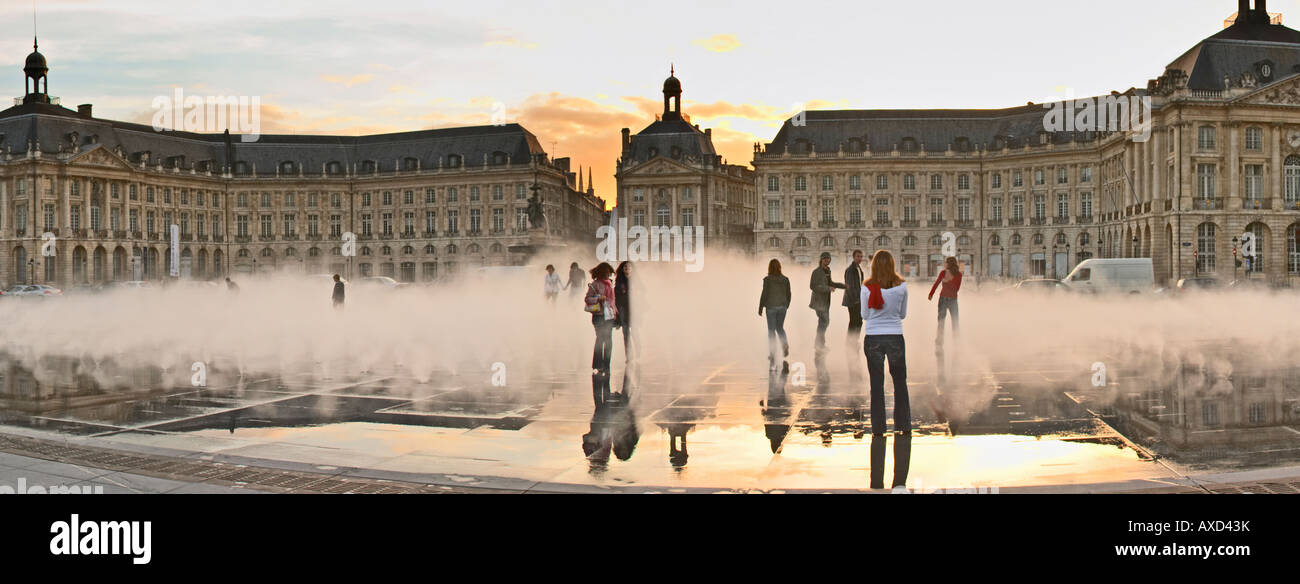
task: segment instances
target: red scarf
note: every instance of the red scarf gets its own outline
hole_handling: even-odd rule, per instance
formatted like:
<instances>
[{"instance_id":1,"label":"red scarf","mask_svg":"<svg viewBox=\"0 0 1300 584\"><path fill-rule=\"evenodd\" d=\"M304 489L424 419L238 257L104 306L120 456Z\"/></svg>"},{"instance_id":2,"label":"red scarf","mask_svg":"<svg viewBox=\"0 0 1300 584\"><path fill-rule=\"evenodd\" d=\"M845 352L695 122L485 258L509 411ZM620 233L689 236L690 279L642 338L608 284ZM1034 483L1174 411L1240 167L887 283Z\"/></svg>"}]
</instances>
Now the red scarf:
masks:
<instances>
[{"instance_id":1,"label":"red scarf","mask_svg":"<svg viewBox=\"0 0 1300 584\"><path fill-rule=\"evenodd\" d=\"M871 309L884 309L884 304L881 288L878 284L867 284L869 295L867 306Z\"/></svg>"}]
</instances>

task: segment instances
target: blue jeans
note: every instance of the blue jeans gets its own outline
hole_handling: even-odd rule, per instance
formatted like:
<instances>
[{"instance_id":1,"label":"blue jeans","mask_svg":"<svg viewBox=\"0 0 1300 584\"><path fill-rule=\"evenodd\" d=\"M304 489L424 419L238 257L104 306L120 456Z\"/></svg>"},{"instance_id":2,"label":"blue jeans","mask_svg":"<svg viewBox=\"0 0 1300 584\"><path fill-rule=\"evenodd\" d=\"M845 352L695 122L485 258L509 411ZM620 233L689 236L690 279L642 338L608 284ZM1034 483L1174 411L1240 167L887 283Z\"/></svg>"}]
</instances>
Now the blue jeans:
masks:
<instances>
[{"instance_id":1,"label":"blue jeans","mask_svg":"<svg viewBox=\"0 0 1300 584\"><path fill-rule=\"evenodd\" d=\"M778 335L781 343L780 348L784 351L788 352L788 343L784 326L787 311L787 307L765 307L766 314L770 354L773 356L773 361L777 360L778 350L778 346L776 343Z\"/></svg>"},{"instance_id":2,"label":"blue jeans","mask_svg":"<svg viewBox=\"0 0 1300 584\"><path fill-rule=\"evenodd\" d=\"M606 319L600 316L594 316L593 321L596 337L593 355L592 368L597 371L607 376L609 376L612 352L612 334L614 321Z\"/></svg>"},{"instance_id":3,"label":"blue jeans","mask_svg":"<svg viewBox=\"0 0 1300 584\"><path fill-rule=\"evenodd\" d=\"M884 365L887 358L894 389L894 429L901 433L910 433L910 403L906 380L905 342L903 335L865 335L864 350L867 359L870 387L871 425L873 434L884 434L886 427L886 415L884 399Z\"/></svg>"},{"instance_id":4,"label":"blue jeans","mask_svg":"<svg viewBox=\"0 0 1300 584\"><path fill-rule=\"evenodd\" d=\"M818 321L815 344L817 349L824 349L826 345L825 338L825 334L829 324L829 308L824 309L814 309L818 319Z\"/></svg>"},{"instance_id":5,"label":"blue jeans","mask_svg":"<svg viewBox=\"0 0 1300 584\"><path fill-rule=\"evenodd\" d=\"M958 299L954 298L949 298L940 296L938 304L938 333L942 340L943 327L945 320L946 312L951 314L952 318L952 329L955 338L958 331L959 325Z\"/></svg>"}]
</instances>

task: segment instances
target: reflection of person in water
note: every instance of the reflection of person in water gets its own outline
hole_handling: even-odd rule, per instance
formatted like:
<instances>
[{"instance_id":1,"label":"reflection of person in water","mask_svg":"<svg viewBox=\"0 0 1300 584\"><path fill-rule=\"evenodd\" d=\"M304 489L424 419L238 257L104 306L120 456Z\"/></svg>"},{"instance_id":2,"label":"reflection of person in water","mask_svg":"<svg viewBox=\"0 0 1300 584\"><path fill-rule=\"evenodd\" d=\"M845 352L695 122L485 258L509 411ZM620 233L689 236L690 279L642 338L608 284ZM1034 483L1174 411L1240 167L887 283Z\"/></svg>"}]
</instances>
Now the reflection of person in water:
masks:
<instances>
[{"instance_id":1,"label":"reflection of person in water","mask_svg":"<svg viewBox=\"0 0 1300 584\"><path fill-rule=\"evenodd\" d=\"M675 470L679 470L686 465L689 457L687 449L687 434L694 426L695 424L677 423L665 425L670 437L670 443L669 460Z\"/></svg>"},{"instance_id":2,"label":"reflection of person in water","mask_svg":"<svg viewBox=\"0 0 1300 584\"><path fill-rule=\"evenodd\" d=\"M892 487L897 488L905 486L910 465L911 441L911 434L901 434L895 437L894 452L894 473ZM887 436L882 434L873 434L870 446L871 455L870 468L870 488L875 489L884 488L883 479L884 475L885 453L887 442Z\"/></svg>"},{"instance_id":3,"label":"reflection of person in water","mask_svg":"<svg viewBox=\"0 0 1300 584\"><path fill-rule=\"evenodd\" d=\"M788 370L778 373L774 372L769 377L768 394L765 402L760 402L761 412L765 422L765 433L770 442L772 452L776 453L779 449L791 427L790 420L791 412L788 406L789 402L785 390L789 374Z\"/></svg>"},{"instance_id":4,"label":"reflection of person in water","mask_svg":"<svg viewBox=\"0 0 1300 584\"><path fill-rule=\"evenodd\" d=\"M582 436L583 453L591 463L591 470L601 470L608 461L611 452L620 460L629 460L632 455L639 440L639 433L633 411L625 406L613 404L603 404L597 407L592 417L589 432Z\"/></svg>"}]
</instances>

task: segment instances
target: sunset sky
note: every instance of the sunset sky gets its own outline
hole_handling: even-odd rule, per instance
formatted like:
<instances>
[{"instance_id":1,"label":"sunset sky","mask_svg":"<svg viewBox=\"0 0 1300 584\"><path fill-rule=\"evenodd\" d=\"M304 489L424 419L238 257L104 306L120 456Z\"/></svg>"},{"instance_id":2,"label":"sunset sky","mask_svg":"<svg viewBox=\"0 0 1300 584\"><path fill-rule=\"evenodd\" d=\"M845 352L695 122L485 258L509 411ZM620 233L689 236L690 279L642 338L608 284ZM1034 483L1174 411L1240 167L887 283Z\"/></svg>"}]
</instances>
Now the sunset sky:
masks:
<instances>
[{"instance_id":1,"label":"sunset sky","mask_svg":"<svg viewBox=\"0 0 1300 584\"><path fill-rule=\"evenodd\" d=\"M873 108L1002 107L1141 86L1197 41L1217 31L1237 6L1234 0L1095 0L1087 4L1017 0L996 1L723 2L509 1L450 2L260 1L190 2L182 0L39 0L36 26L50 66L50 89L68 107L93 102L96 116L149 123L153 98L179 85L187 94L261 96L263 133L361 134L489 123L495 103L505 104L507 118L533 131L550 153L594 169L597 192L612 204L620 127L640 131L661 109L661 84L673 63L684 87L683 110L703 127L712 127L716 146L730 163L749 163L754 141L768 141L800 103L812 109ZM22 94L22 61L32 48L32 4L27 0L0 0L0 78L10 97ZM1284 14L1284 25L1300 25L1300 0L1273 0L1268 9Z\"/></svg>"}]
</instances>

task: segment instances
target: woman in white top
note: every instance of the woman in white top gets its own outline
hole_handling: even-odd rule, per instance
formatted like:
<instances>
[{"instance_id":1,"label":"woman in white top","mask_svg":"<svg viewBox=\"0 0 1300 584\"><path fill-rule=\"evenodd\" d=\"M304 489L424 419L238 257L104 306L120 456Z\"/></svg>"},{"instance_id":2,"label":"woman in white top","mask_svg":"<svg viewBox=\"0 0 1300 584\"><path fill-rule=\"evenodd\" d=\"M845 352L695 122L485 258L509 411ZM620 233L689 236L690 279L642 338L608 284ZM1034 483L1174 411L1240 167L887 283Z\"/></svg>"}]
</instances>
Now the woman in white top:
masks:
<instances>
[{"instance_id":1,"label":"woman in white top","mask_svg":"<svg viewBox=\"0 0 1300 584\"><path fill-rule=\"evenodd\" d=\"M545 277L544 288L544 292L547 300L554 302L560 290L562 284L560 278L556 273L553 265L547 265L546 268L547 275Z\"/></svg>"},{"instance_id":2,"label":"woman in white top","mask_svg":"<svg viewBox=\"0 0 1300 584\"><path fill-rule=\"evenodd\" d=\"M894 389L894 427L897 434L910 437L910 405L906 382L905 346L901 321L906 317L908 296L905 281L896 271L894 258L890 252L880 249L872 258L870 274L861 289L861 308L865 331L864 350L867 360L870 384L871 426L873 434L878 436L885 434L886 422L884 398L884 364L887 358Z\"/></svg>"}]
</instances>

